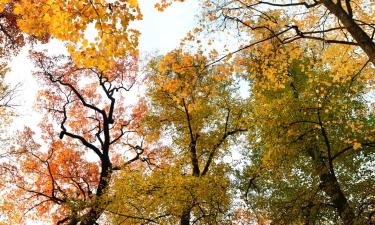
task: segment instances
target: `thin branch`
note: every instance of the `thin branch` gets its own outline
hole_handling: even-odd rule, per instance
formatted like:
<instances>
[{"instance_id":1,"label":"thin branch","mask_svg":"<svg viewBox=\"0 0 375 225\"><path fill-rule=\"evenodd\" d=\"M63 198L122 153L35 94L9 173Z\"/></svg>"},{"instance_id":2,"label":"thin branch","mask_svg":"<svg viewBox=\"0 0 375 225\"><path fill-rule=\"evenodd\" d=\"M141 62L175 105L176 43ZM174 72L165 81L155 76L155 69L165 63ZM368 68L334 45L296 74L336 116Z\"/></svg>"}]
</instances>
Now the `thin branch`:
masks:
<instances>
[{"instance_id":1,"label":"thin branch","mask_svg":"<svg viewBox=\"0 0 375 225\"><path fill-rule=\"evenodd\" d=\"M307 8L311 8L316 6L320 4L320 2L315 0L313 4L308 4L307 2L291 3L280 4L276 3L261 1L258 2L256 4L260 5L261 4L273 6L279 7L283 7L298 6L305 6Z\"/></svg>"},{"instance_id":2,"label":"thin branch","mask_svg":"<svg viewBox=\"0 0 375 225\"><path fill-rule=\"evenodd\" d=\"M217 63L218 62L231 55L235 54L251 47L261 43L269 40L276 37L281 35L287 32L293 28L290 27L273 35L269 36L268 37L263 39L244 46L221 57L205 65L205 69L206 68L212 65Z\"/></svg>"},{"instance_id":3,"label":"thin branch","mask_svg":"<svg viewBox=\"0 0 375 225\"><path fill-rule=\"evenodd\" d=\"M246 129L238 129L228 132L226 132L220 140L214 145L212 150L211 151L202 173L201 176L203 176L208 172L210 165L212 162L214 156L218 148L225 142L228 137L240 132L245 132L248 130Z\"/></svg>"},{"instance_id":4,"label":"thin branch","mask_svg":"<svg viewBox=\"0 0 375 225\"><path fill-rule=\"evenodd\" d=\"M74 134L67 131L64 125L67 119L66 107L68 103L66 103L63 108L63 113L64 111L63 117L64 115L63 120L60 125L60 126L62 130L60 134L60 137L61 139L66 135L70 137L81 141L83 145L94 151L99 157L101 159L103 158L103 154L101 152L97 147L90 143L83 137L79 135Z\"/></svg>"},{"instance_id":5,"label":"thin branch","mask_svg":"<svg viewBox=\"0 0 375 225\"><path fill-rule=\"evenodd\" d=\"M129 146L133 149L135 150L136 156L122 164L121 166L116 166L111 169L114 171L116 171L125 169L127 166L136 161L141 158L139 157L143 154L144 150L141 146L134 146L130 144L126 144Z\"/></svg>"}]
</instances>

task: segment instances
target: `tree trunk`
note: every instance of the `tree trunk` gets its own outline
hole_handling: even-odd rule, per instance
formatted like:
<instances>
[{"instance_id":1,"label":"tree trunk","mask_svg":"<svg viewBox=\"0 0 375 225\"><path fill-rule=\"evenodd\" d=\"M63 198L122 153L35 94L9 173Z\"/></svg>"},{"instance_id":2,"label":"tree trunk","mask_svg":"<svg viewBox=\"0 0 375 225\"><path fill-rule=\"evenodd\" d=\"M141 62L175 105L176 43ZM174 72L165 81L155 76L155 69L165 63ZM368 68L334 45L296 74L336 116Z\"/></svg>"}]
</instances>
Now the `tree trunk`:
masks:
<instances>
[{"instance_id":1,"label":"tree trunk","mask_svg":"<svg viewBox=\"0 0 375 225\"><path fill-rule=\"evenodd\" d=\"M370 61L375 65L375 44L370 37L354 20L351 15L348 14L341 6L336 4L330 0L322 0L323 5L332 13L337 17L358 44L367 55L368 56Z\"/></svg>"},{"instance_id":2,"label":"tree trunk","mask_svg":"<svg viewBox=\"0 0 375 225\"><path fill-rule=\"evenodd\" d=\"M336 208L342 220L345 225L350 225L354 224L354 213L347 200L347 199L341 189L337 178L334 173L330 170L328 160L327 158L323 156L319 149L312 149L314 150L309 150L309 154L313 160L316 172L320 179L320 187L330 198L332 203Z\"/></svg>"},{"instance_id":3,"label":"tree trunk","mask_svg":"<svg viewBox=\"0 0 375 225\"><path fill-rule=\"evenodd\" d=\"M93 201L95 201L86 215L85 214L81 220L81 221L80 225L92 225L99 224L96 222L102 214L106 208L107 204L100 199L105 196L107 192L106 191L109 185L112 173L112 166L108 158L106 161L105 158L102 162L102 169L98 187L95 197L97 198Z\"/></svg>"},{"instance_id":4,"label":"tree trunk","mask_svg":"<svg viewBox=\"0 0 375 225\"><path fill-rule=\"evenodd\" d=\"M349 205L347 200L340 188L339 184L336 177L329 172L324 172L320 174L321 185L320 183L320 185L323 191L329 196L330 196L332 202L336 207L345 225L348 225L353 224L354 218L354 214L352 209Z\"/></svg>"},{"instance_id":5,"label":"tree trunk","mask_svg":"<svg viewBox=\"0 0 375 225\"><path fill-rule=\"evenodd\" d=\"M180 225L190 225L191 209L192 208L188 207L184 209L182 213L180 221Z\"/></svg>"}]
</instances>

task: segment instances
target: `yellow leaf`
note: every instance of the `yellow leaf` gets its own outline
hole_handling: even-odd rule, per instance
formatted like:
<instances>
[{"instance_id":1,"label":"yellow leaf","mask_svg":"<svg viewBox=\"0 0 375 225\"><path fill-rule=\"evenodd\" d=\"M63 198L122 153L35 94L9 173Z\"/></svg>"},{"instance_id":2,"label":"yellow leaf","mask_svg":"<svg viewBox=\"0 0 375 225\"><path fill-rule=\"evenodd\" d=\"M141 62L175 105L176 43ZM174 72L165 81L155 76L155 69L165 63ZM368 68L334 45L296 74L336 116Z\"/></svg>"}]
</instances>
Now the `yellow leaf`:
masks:
<instances>
[{"instance_id":1,"label":"yellow leaf","mask_svg":"<svg viewBox=\"0 0 375 225\"><path fill-rule=\"evenodd\" d=\"M130 6L135 8L138 7L138 1L136 0L128 0L128 2Z\"/></svg>"},{"instance_id":2,"label":"yellow leaf","mask_svg":"<svg viewBox=\"0 0 375 225\"><path fill-rule=\"evenodd\" d=\"M356 150L361 148L362 147L360 143L356 142L353 144L353 149Z\"/></svg>"}]
</instances>

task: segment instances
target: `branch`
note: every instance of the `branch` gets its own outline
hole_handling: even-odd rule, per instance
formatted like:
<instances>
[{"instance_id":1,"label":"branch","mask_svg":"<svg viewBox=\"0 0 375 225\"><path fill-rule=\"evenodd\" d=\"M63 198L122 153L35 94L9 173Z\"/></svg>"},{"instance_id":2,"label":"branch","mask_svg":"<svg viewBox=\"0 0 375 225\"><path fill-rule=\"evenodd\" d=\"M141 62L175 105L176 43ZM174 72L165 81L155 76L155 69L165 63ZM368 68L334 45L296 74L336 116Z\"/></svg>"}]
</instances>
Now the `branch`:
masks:
<instances>
[{"instance_id":1,"label":"branch","mask_svg":"<svg viewBox=\"0 0 375 225\"><path fill-rule=\"evenodd\" d=\"M100 85L108 98L109 100L110 98L110 108L108 114L108 122L109 124L113 124L114 123L113 116L115 101L116 101L114 97L113 96L113 91L109 90L111 89L111 83L108 89L106 88L105 84L107 81L107 79L104 79L102 73L99 77L99 81Z\"/></svg>"},{"instance_id":2,"label":"branch","mask_svg":"<svg viewBox=\"0 0 375 225\"><path fill-rule=\"evenodd\" d=\"M246 129L238 129L228 132L226 132L223 136L219 141L220 142L216 143L211 151L205 166L203 171L201 175L203 176L208 172L210 165L212 162L214 156L217 150L221 145L228 137L235 134L239 132L245 132L248 130Z\"/></svg>"},{"instance_id":3,"label":"branch","mask_svg":"<svg viewBox=\"0 0 375 225\"><path fill-rule=\"evenodd\" d=\"M367 60L366 62L361 68L351 79L351 81L349 87L350 88L352 84L358 75L360 75L363 70L368 64L370 61L371 60Z\"/></svg>"},{"instance_id":4,"label":"branch","mask_svg":"<svg viewBox=\"0 0 375 225\"><path fill-rule=\"evenodd\" d=\"M261 4L273 6L279 7L283 7L298 6L305 6L307 8L311 8L316 6L320 4L320 2L316 1L315 0L313 4L308 4L307 2L291 3L281 4L269 2L261 1L260 1L257 3L254 4L260 5Z\"/></svg>"},{"instance_id":5,"label":"branch","mask_svg":"<svg viewBox=\"0 0 375 225\"><path fill-rule=\"evenodd\" d=\"M0 94L0 108L5 107L12 108L16 106L18 106L17 105L10 103L17 97L16 93L17 95L18 90L21 86L20 82L13 87L9 89L7 87L4 91L3 89L4 92Z\"/></svg>"},{"instance_id":6,"label":"branch","mask_svg":"<svg viewBox=\"0 0 375 225\"><path fill-rule=\"evenodd\" d=\"M318 122L306 120L299 120L301 121L296 121L289 124L289 126L300 123L307 123L319 125L321 124Z\"/></svg>"},{"instance_id":7,"label":"branch","mask_svg":"<svg viewBox=\"0 0 375 225\"><path fill-rule=\"evenodd\" d=\"M40 192L33 190L29 190L22 186L16 184L16 188L17 187L27 192L35 194L39 196L42 196L58 204L64 203L66 201L63 199L61 199L55 196L50 196L41 192Z\"/></svg>"},{"instance_id":8,"label":"branch","mask_svg":"<svg viewBox=\"0 0 375 225\"><path fill-rule=\"evenodd\" d=\"M107 209L106 211L115 215L121 216L124 217L133 219L142 220L150 222L157 224L159 223L156 220L161 218L169 216L171 214L166 214L158 216L152 219L147 218L143 217L137 216L128 215L117 212L113 212L113 211Z\"/></svg>"},{"instance_id":9,"label":"branch","mask_svg":"<svg viewBox=\"0 0 375 225\"><path fill-rule=\"evenodd\" d=\"M45 69L45 64L44 64L42 59L38 57L38 61L42 68L45 75L47 75L49 80L53 83L57 83L63 86L67 87L77 96L80 101L84 106L89 108L97 112L98 112L104 116L105 116L105 112L102 110L101 110L93 105L88 103L75 87L69 83L65 82L64 82L60 79L64 76L63 75L58 77L59 78L54 78L53 74L48 71L46 67Z\"/></svg>"},{"instance_id":10,"label":"branch","mask_svg":"<svg viewBox=\"0 0 375 225\"><path fill-rule=\"evenodd\" d=\"M318 117L319 123L321 130L322 135L324 139L325 144L327 149L329 165L331 174L334 176L335 176L335 174L333 164L333 160L331 150L331 146L330 142L328 138L328 136L322 122L320 114L320 110L319 109L317 113Z\"/></svg>"},{"instance_id":11,"label":"branch","mask_svg":"<svg viewBox=\"0 0 375 225\"><path fill-rule=\"evenodd\" d=\"M116 142L124 136L125 134L129 133L133 133L137 132L134 130L130 130L124 131L123 129L124 127L129 125L130 122L129 122L125 124L122 124L121 127L121 133L115 138L110 142L110 145L114 144Z\"/></svg>"},{"instance_id":12,"label":"branch","mask_svg":"<svg viewBox=\"0 0 375 225\"><path fill-rule=\"evenodd\" d=\"M196 148L196 144L198 136L193 134L193 130L190 121L191 119L189 114L187 106L185 102L185 101L184 97L182 100L185 112L189 130L191 140L190 143L190 149L191 157L193 168L193 176L199 176L200 172L199 164L197 156Z\"/></svg>"},{"instance_id":13,"label":"branch","mask_svg":"<svg viewBox=\"0 0 375 225\"><path fill-rule=\"evenodd\" d=\"M235 54L244 50L251 47L261 43L269 40L273 38L275 38L283 34L292 29L290 26L289 28L288 28L273 35L267 37L261 40L257 41L245 46L240 48L225 55L205 65L205 69L206 68L214 64L215 64L220 61L229 56Z\"/></svg>"},{"instance_id":14,"label":"branch","mask_svg":"<svg viewBox=\"0 0 375 225\"><path fill-rule=\"evenodd\" d=\"M322 41L325 43L338 44L342 44L358 46L360 44L353 42L340 40L328 39L328 40L324 38L307 35L308 34L320 33L324 34L327 32L329 32L335 30L343 30L338 27L325 30L317 31L310 31L304 32L300 30L298 26L294 25L292 26L286 26L293 29L294 29L297 35L298 36L285 38L282 42L283 44L290 43L297 40L302 39L302 38L315 40Z\"/></svg>"},{"instance_id":15,"label":"branch","mask_svg":"<svg viewBox=\"0 0 375 225\"><path fill-rule=\"evenodd\" d=\"M68 102L64 105L63 110L63 114L64 116L63 121L62 121L60 126L62 130L60 134L60 139L61 139L66 135L74 139L80 140L84 146L85 146L94 151L99 157L101 160L103 157L103 155L97 147L90 143L83 137L79 135L74 134L67 131L64 125L67 119L66 107L69 102Z\"/></svg>"},{"instance_id":16,"label":"branch","mask_svg":"<svg viewBox=\"0 0 375 225\"><path fill-rule=\"evenodd\" d=\"M0 23L0 29L11 43L11 45L15 46L17 44L13 38L8 32L4 26Z\"/></svg>"},{"instance_id":17,"label":"branch","mask_svg":"<svg viewBox=\"0 0 375 225\"><path fill-rule=\"evenodd\" d=\"M143 154L144 150L141 146L134 146L130 144L126 144L135 150L136 154L136 156L122 164L121 166L117 166L112 168L113 171L116 171L125 169L125 167L129 165L139 159L141 158L139 157Z\"/></svg>"},{"instance_id":18,"label":"branch","mask_svg":"<svg viewBox=\"0 0 375 225\"><path fill-rule=\"evenodd\" d=\"M285 39L283 41L284 44L293 42L294 41L298 40L302 38L316 40L321 41L325 43L334 44L342 44L355 46L359 46L359 44L355 42L345 41L340 40L328 39L328 40L323 38L312 36L297 36L297 37Z\"/></svg>"},{"instance_id":19,"label":"branch","mask_svg":"<svg viewBox=\"0 0 375 225\"><path fill-rule=\"evenodd\" d=\"M344 153L354 148L352 147L354 146L348 146L337 153L332 157L332 161ZM375 142L369 142L365 143L359 143L363 146L371 147L375 147Z\"/></svg>"},{"instance_id":20,"label":"branch","mask_svg":"<svg viewBox=\"0 0 375 225\"><path fill-rule=\"evenodd\" d=\"M353 18L353 13L352 8L350 4L350 0L345 0L346 7L348 11L348 16L351 18ZM340 2L341 2L341 0L337 0Z\"/></svg>"}]
</instances>

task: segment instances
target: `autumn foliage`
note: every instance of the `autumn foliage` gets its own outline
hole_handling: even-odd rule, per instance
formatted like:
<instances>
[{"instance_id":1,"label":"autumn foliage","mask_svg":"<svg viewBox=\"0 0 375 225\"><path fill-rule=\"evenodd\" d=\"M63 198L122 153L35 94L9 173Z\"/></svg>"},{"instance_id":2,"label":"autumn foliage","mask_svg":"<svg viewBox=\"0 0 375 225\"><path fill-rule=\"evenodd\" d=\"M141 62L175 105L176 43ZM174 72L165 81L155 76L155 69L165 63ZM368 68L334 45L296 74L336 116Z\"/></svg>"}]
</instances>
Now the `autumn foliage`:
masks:
<instances>
[{"instance_id":1,"label":"autumn foliage","mask_svg":"<svg viewBox=\"0 0 375 225\"><path fill-rule=\"evenodd\" d=\"M368 0L270 1L246 1L201 0L200 20L196 27L183 38L179 47L163 55L156 55L144 63L138 49L139 33L131 23L142 19L141 8L137 0L80 0L62 1L0 0L0 54L1 58L0 101L2 128L10 123L11 101L15 92L4 83L8 61L29 43L31 49L29 55L35 66L34 76L40 86L35 106L42 118L38 127L25 127L5 141L0 160L0 224L28 224L33 223L83 225L106 224L339 224L375 224L374 181L375 140L374 73L374 3ZM35 44L47 44L52 39L64 42L67 51L57 55L34 50ZM183 4L184 0L160 0L154 5L156 10L164 11L177 2ZM222 36L231 41L230 45L220 46Z\"/></svg>"}]
</instances>

